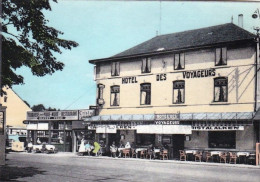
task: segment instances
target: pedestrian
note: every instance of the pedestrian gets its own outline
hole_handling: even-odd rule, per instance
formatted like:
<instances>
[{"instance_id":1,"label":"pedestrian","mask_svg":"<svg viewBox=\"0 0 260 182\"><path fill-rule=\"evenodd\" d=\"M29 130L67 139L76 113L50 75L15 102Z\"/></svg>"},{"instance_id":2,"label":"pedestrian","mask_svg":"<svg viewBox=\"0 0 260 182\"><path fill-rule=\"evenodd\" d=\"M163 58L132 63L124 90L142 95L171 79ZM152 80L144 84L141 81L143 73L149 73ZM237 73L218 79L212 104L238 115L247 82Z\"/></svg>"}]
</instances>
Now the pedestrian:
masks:
<instances>
[{"instance_id":1,"label":"pedestrian","mask_svg":"<svg viewBox=\"0 0 260 182\"><path fill-rule=\"evenodd\" d=\"M98 142L94 142L94 147L93 154L94 152L95 156L98 156L98 153L100 149L100 144Z\"/></svg>"}]
</instances>

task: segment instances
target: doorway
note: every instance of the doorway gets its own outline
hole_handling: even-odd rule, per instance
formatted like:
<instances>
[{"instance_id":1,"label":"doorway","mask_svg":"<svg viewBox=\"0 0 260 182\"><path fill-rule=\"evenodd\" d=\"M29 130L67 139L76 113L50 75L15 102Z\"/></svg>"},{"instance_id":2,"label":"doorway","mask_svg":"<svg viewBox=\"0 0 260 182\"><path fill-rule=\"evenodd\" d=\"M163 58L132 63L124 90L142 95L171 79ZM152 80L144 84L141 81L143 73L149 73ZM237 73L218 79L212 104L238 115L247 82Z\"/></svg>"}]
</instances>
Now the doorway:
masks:
<instances>
[{"instance_id":1,"label":"doorway","mask_svg":"<svg viewBox=\"0 0 260 182\"><path fill-rule=\"evenodd\" d=\"M173 159L179 159L180 154L179 151L180 150L184 150L184 145L185 135L181 135L177 134L179 135L172 135L172 146L173 150L172 153Z\"/></svg>"}]
</instances>

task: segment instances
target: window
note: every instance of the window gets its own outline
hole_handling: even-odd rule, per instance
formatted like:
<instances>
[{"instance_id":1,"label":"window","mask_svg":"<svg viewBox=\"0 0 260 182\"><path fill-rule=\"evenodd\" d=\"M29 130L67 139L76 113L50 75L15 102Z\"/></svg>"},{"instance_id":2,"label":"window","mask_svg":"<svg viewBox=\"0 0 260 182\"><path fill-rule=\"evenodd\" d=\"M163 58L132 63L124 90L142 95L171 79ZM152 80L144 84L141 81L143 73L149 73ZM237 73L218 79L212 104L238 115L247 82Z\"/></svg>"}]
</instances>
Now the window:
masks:
<instances>
[{"instance_id":1,"label":"window","mask_svg":"<svg viewBox=\"0 0 260 182\"><path fill-rule=\"evenodd\" d=\"M149 83L143 83L145 84L141 84L141 105L150 105L151 103L151 84Z\"/></svg>"},{"instance_id":2,"label":"window","mask_svg":"<svg viewBox=\"0 0 260 182\"><path fill-rule=\"evenodd\" d=\"M221 48L216 48L215 64L217 66L223 65L227 65L227 48L225 47Z\"/></svg>"},{"instance_id":3,"label":"window","mask_svg":"<svg viewBox=\"0 0 260 182\"><path fill-rule=\"evenodd\" d=\"M144 58L142 61L142 69L141 67L142 73L150 73L151 71L151 58Z\"/></svg>"},{"instance_id":4,"label":"window","mask_svg":"<svg viewBox=\"0 0 260 182\"><path fill-rule=\"evenodd\" d=\"M209 143L209 147L212 148L236 148L236 131L209 131L208 133Z\"/></svg>"},{"instance_id":5,"label":"window","mask_svg":"<svg viewBox=\"0 0 260 182\"><path fill-rule=\"evenodd\" d=\"M174 57L174 70L178 70L186 68L185 67L185 57L184 53L178 53L180 54L175 54Z\"/></svg>"},{"instance_id":6,"label":"window","mask_svg":"<svg viewBox=\"0 0 260 182\"><path fill-rule=\"evenodd\" d=\"M119 67L120 69L120 65L119 62L112 62L111 65L111 76L119 76L120 72Z\"/></svg>"},{"instance_id":7,"label":"window","mask_svg":"<svg viewBox=\"0 0 260 182\"><path fill-rule=\"evenodd\" d=\"M228 82L227 78L221 77L219 78L215 78L214 81L214 102L227 102L228 92L227 85L228 87Z\"/></svg>"},{"instance_id":8,"label":"window","mask_svg":"<svg viewBox=\"0 0 260 182\"><path fill-rule=\"evenodd\" d=\"M120 97L119 93L120 95L120 87L118 86L111 86L111 92L110 105L113 106L119 106L119 101Z\"/></svg>"},{"instance_id":9,"label":"window","mask_svg":"<svg viewBox=\"0 0 260 182\"><path fill-rule=\"evenodd\" d=\"M136 144L139 145L146 145L144 146L150 145L155 143L155 135L153 134L137 134L136 137Z\"/></svg>"},{"instance_id":10,"label":"window","mask_svg":"<svg viewBox=\"0 0 260 182\"><path fill-rule=\"evenodd\" d=\"M100 65L96 65L94 68L94 80L97 80L95 79L100 77Z\"/></svg>"},{"instance_id":11,"label":"window","mask_svg":"<svg viewBox=\"0 0 260 182\"><path fill-rule=\"evenodd\" d=\"M184 103L185 95L185 81L174 81L173 84L173 103L176 104L180 103Z\"/></svg>"}]
</instances>

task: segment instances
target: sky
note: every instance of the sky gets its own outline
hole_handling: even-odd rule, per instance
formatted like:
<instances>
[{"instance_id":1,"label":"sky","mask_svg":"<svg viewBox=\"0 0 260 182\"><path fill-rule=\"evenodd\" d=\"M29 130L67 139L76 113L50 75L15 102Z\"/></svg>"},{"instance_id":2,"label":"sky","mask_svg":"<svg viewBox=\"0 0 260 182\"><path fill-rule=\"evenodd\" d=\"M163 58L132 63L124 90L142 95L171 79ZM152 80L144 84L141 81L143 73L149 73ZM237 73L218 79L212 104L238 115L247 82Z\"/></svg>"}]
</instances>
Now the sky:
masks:
<instances>
[{"instance_id":1,"label":"sky","mask_svg":"<svg viewBox=\"0 0 260 182\"><path fill-rule=\"evenodd\" d=\"M24 100L28 102L31 106L39 104L43 104L47 107L52 107L63 110L76 109L88 109L89 105L95 105L96 95L96 85L94 79L94 69L92 64L88 63L89 60L103 58L112 56L134 46L159 35L200 28L212 26L226 23L230 23L233 15L233 23L238 25L238 15L243 13L243 25L245 29L253 33L254 31L253 27L260 26L260 19L253 19L252 14L260 7L260 3L256 2L193 2L189 1L185 2L180 2L138 1L99 1L61 0L56 3L51 3L52 11L44 11L45 16L49 21L49 25L65 33L60 37L70 40L76 41L80 45L71 50L63 50L63 54L55 54L58 60L65 64L63 71L58 71L53 74L42 77L33 76L30 70L24 67L16 70L16 72L24 77L24 84L13 86L13 90Z\"/></svg>"}]
</instances>

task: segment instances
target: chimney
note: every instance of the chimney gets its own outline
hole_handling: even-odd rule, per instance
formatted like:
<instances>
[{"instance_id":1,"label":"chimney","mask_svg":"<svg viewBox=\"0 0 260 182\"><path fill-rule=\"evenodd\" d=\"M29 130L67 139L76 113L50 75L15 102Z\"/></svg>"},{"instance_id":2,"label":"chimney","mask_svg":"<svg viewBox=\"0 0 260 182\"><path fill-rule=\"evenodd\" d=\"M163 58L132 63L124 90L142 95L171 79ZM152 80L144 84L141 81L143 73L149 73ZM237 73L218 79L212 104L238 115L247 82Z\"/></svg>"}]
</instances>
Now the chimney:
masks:
<instances>
[{"instance_id":1,"label":"chimney","mask_svg":"<svg viewBox=\"0 0 260 182\"><path fill-rule=\"evenodd\" d=\"M243 28L243 14L239 14L238 17L238 26L242 28Z\"/></svg>"}]
</instances>

